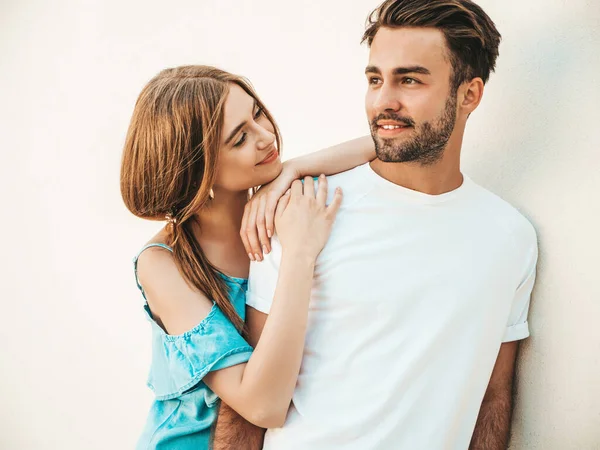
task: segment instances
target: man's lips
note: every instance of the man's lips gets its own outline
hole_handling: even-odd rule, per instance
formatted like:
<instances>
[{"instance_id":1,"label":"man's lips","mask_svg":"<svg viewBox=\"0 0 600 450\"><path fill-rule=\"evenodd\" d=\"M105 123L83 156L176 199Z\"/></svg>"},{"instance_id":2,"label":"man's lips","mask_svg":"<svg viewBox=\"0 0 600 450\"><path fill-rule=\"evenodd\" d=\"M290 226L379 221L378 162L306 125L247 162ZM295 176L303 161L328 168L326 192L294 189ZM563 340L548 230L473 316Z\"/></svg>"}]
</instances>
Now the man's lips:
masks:
<instances>
[{"instance_id":1,"label":"man's lips","mask_svg":"<svg viewBox=\"0 0 600 450\"><path fill-rule=\"evenodd\" d=\"M402 123L391 121L378 121L375 126L375 128L377 135L383 138L391 138L396 137L408 131L413 127L404 123Z\"/></svg>"},{"instance_id":2,"label":"man's lips","mask_svg":"<svg viewBox=\"0 0 600 450\"><path fill-rule=\"evenodd\" d=\"M378 129L388 130L392 130L404 128L410 128L411 126L405 123L393 121L377 121L376 125Z\"/></svg>"}]
</instances>

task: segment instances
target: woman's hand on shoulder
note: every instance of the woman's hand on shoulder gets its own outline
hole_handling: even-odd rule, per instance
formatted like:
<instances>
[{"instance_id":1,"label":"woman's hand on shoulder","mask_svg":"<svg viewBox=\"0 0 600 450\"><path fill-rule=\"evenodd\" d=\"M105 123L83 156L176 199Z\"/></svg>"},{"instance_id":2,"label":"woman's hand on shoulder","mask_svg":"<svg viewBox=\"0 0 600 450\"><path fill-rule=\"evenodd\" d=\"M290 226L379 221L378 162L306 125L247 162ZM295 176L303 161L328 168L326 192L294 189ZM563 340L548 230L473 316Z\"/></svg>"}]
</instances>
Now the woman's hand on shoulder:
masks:
<instances>
[{"instance_id":1,"label":"woman's hand on shoulder","mask_svg":"<svg viewBox=\"0 0 600 450\"><path fill-rule=\"evenodd\" d=\"M305 177L303 181L297 180L293 182L290 190L279 200L275 216L276 227L284 254L288 253L295 256L305 256L311 259L316 259L328 240L334 221L342 201L342 191L339 187L335 189L333 199L329 205L326 205L328 184L326 176L320 175L316 188L312 177Z\"/></svg>"},{"instance_id":2,"label":"woman's hand on shoulder","mask_svg":"<svg viewBox=\"0 0 600 450\"><path fill-rule=\"evenodd\" d=\"M167 250L155 247L146 249L138 258L138 279L144 290L146 298L154 319L168 334L175 335L182 334L192 329L202 321L211 310L213 302L203 293L191 287L179 271L172 253Z\"/></svg>"},{"instance_id":3,"label":"woman's hand on shoulder","mask_svg":"<svg viewBox=\"0 0 600 450\"><path fill-rule=\"evenodd\" d=\"M246 205L245 208L240 231L240 235L248 255L251 260L263 261L264 255L270 253L271 249L271 244L270 239L273 235L275 228L275 212L280 199L292 185L293 181L299 178L299 175L292 166L285 163L283 169L279 176L271 182L262 186Z\"/></svg>"}]
</instances>

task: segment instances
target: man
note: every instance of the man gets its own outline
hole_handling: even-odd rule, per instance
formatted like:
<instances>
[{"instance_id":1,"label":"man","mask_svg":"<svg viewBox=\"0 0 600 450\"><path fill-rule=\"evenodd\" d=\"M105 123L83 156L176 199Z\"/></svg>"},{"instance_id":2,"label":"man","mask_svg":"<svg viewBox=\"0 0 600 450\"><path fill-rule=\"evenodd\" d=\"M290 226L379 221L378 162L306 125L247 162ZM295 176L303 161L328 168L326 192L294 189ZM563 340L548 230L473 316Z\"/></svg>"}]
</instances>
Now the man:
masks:
<instances>
[{"instance_id":1,"label":"man","mask_svg":"<svg viewBox=\"0 0 600 450\"><path fill-rule=\"evenodd\" d=\"M530 294L534 283L537 252L535 230L516 210L460 173L460 152L467 119L481 101L485 83L495 66L500 36L490 18L470 0L386 0L371 16L364 38L370 47L366 109L378 157L371 163L329 178L330 187L341 186L345 196L329 241L319 257L315 271L304 357L292 404L284 428L266 431L264 449L395 449L506 449L508 441L512 402L511 397L517 342L529 335L527 320ZM272 252L260 263L252 263L247 299L250 332L255 343L266 320L277 279L281 248L274 237ZM216 428L215 449L227 441L232 448L251 448L250 441L261 436L243 424L234 425L226 409Z\"/></svg>"}]
</instances>

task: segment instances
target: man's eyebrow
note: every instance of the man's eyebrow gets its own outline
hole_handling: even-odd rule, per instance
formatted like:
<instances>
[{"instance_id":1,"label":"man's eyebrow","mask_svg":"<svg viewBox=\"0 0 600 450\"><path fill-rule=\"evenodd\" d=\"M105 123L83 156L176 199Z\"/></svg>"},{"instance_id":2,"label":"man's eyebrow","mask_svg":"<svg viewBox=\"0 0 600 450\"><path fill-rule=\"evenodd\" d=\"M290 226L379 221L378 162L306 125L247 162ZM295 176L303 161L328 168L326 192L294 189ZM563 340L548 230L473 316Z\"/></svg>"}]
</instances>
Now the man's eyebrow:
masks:
<instances>
[{"instance_id":1,"label":"man's eyebrow","mask_svg":"<svg viewBox=\"0 0 600 450\"><path fill-rule=\"evenodd\" d=\"M431 75L431 73L427 68L420 66L411 66L409 67L399 67L394 69L393 72L394 75L401 75L413 73L416 73L424 75Z\"/></svg>"},{"instance_id":2,"label":"man's eyebrow","mask_svg":"<svg viewBox=\"0 0 600 450\"><path fill-rule=\"evenodd\" d=\"M240 130L243 127L248 123L245 121L241 123L236 127L234 129L225 141L225 145L227 145L235 136ZM256 100L255 99L253 106L253 112L255 111L258 105Z\"/></svg>"},{"instance_id":3,"label":"man's eyebrow","mask_svg":"<svg viewBox=\"0 0 600 450\"><path fill-rule=\"evenodd\" d=\"M426 68L422 66L411 66L407 67L397 67L391 72L395 75L402 75L406 74L415 73L426 75L431 75L431 72ZM381 70L375 66L367 66L365 70L365 74L372 73L381 74Z\"/></svg>"}]
</instances>

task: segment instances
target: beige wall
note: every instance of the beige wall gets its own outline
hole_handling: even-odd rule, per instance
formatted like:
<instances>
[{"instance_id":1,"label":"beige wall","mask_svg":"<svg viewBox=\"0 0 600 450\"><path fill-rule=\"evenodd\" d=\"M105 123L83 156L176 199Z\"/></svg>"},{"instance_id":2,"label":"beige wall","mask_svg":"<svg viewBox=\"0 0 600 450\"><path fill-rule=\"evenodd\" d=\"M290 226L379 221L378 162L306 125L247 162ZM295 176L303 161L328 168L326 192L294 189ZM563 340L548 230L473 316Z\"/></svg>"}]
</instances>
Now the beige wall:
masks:
<instances>
[{"instance_id":1,"label":"beige wall","mask_svg":"<svg viewBox=\"0 0 600 450\"><path fill-rule=\"evenodd\" d=\"M132 449L152 397L144 385L149 359L149 333L133 278L131 257L158 226L132 217L121 204L118 187L120 151L133 104L142 85L161 68L187 63L210 63L248 76L278 119L284 134L286 156L294 156L368 132L363 110L365 48L359 45L364 19L378 1L198 1L186 0L168 8L165 2L119 1L0 1L0 184L3 206L1 219L3 247L0 342L0 449ZM532 337L523 347L518 369L518 395L512 449L600 449L600 292L598 255L600 248L600 150L598 146L600 49L600 8L595 0L480 0L504 35L497 72L491 79L481 108L471 117L464 149L464 171L520 208L535 223L540 241L539 277L531 312Z\"/></svg>"}]
</instances>

